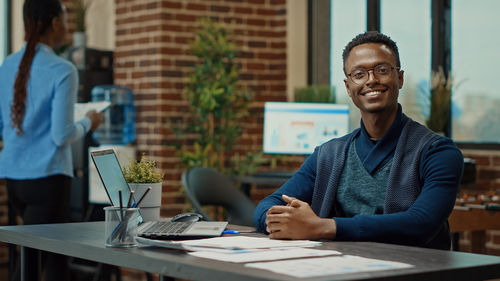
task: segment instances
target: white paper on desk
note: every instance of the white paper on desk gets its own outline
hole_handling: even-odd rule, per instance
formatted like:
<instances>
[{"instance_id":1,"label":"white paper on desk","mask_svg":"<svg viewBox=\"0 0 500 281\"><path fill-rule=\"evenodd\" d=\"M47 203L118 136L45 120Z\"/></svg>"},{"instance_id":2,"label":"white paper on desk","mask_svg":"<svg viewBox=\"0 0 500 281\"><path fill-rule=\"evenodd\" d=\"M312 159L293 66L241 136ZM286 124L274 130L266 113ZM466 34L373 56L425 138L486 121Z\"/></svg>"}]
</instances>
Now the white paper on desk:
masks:
<instances>
[{"instance_id":1,"label":"white paper on desk","mask_svg":"<svg viewBox=\"0 0 500 281\"><path fill-rule=\"evenodd\" d=\"M188 254L198 257L228 262L235 262L235 263L260 261L277 260L306 257L314 257L334 255L341 255L339 251L310 249L311 248L288 247L290 248L263 250L233 250L232 252L220 253L222 252L203 251L189 252Z\"/></svg>"},{"instance_id":2,"label":"white paper on desk","mask_svg":"<svg viewBox=\"0 0 500 281\"><path fill-rule=\"evenodd\" d=\"M185 246L190 247L199 248L203 247L208 248L216 248L233 250L250 249L271 249L293 247L313 247L321 245L322 242L306 240L281 240L271 239L264 237L233 236L226 237L221 237L202 239L195 240L177 241L176 242Z\"/></svg>"},{"instance_id":3,"label":"white paper on desk","mask_svg":"<svg viewBox=\"0 0 500 281\"><path fill-rule=\"evenodd\" d=\"M87 112L91 110L96 110L97 112L101 112L108 108L111 104L111 102L107 101L100 101L98 102L77 103L76 103L74 107L74 121L78 121L85 117Z\"/></svg>"},{"instance_id":4,"label":"white paper on desk","mask_svg":"<svg viewBox=\"0 0 500 281\"><path fill-rule=\"evenodd\" d=\"M413 265L397 262L366 258L357 256L347 255L342 256L326 257L304 259L286 260L282 261L253 263L245 264L246 267L262 269L267 270L300 278L319 276L363 272L399 269L413 267Z\"/></svg>"},{"instance_id":5,"label":"white paper on desk","mask_svg":"<svg viewBox=\"0 0 500 281\"><path fill-rule=\"evenodd\" d=\"M151 246L155 246L173 249L179 250L190 251L208 251L222 253L232 253L237 250L234 250L230 249L199 247L187 246L183 245L178 241L168 240L164 240L150 239L138 236L137 238L136 236L136 241L142 244Z\"/></svg>"}]
</instances>

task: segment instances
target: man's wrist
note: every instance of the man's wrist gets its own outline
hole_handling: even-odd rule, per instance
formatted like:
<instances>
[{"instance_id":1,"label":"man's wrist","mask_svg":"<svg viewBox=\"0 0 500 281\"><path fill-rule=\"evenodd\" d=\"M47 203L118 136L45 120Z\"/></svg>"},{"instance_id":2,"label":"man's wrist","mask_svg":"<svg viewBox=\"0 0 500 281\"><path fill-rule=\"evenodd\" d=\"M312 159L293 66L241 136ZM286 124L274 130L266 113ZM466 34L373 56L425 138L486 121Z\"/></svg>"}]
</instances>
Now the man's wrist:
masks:
<instances>
[{"instance_id":1,"label":"man's wrist","mask_svg":"<svg viewBox=\"0 0 500 281\"><path fill-rule=\"evenodd\" d=\"M335 238L336 234L336 229L337 229L335 220L331 218L322 218L321 221L321 226L319 229L319 239L328 239L332 240Z\"/></svg>"}]
</instances>

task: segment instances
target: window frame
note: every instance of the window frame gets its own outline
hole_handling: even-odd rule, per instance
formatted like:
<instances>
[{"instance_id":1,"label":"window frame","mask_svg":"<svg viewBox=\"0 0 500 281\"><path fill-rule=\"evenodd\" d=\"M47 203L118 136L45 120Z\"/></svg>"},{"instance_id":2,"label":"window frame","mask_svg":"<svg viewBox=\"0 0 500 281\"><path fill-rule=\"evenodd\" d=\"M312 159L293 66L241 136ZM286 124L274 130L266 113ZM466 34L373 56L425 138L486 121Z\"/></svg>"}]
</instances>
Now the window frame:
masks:
<instances>
[{"instance_id":1,"label":"window frame","mask_svg":"<svg viewBox=\"0 0 500 281\"><path fill-rule=\"evenodd\" d=\"M6 35L7 45L7 55L11 54L12 52L12 0L6 0L6 14L7 14L6 18L7 24L6 22L7 37Z\"/></svg>"}]
</instances>

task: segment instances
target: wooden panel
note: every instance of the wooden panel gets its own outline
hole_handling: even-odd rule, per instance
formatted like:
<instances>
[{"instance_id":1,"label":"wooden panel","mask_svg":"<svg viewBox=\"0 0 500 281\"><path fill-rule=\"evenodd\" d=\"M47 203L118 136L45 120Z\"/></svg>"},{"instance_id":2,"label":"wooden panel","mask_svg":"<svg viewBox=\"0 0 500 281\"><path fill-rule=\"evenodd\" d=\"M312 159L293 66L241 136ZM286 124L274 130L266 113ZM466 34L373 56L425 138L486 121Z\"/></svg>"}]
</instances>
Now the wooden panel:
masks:
<instances>
[{"instance_id":1,"label":"wooden panel","mask_svg":"<svg viewBox=\"0 0 500 281\"><path fill-rule=\"evenodd\" d=\"M500 212L495 212L479 209L472 209L470 210L454 210L449 218L450 228L451 232L475 231L488 230L500 230Z\"/></svg>"}]
</instances>

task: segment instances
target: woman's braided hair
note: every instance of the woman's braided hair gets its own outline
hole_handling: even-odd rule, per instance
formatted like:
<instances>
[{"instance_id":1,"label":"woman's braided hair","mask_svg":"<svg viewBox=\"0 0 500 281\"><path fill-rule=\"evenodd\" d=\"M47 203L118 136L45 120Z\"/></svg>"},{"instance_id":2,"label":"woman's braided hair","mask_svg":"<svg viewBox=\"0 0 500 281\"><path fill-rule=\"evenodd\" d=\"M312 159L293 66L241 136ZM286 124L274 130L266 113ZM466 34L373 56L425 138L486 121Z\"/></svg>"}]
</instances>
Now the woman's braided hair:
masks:
<instances>
[{"instance_id":1,"label":"woman's braided hair","mask_svg":"<svg viewBox=\"0 0 500 281\"><path fill-rule=\"evenodd\" d=\"M14 93L13 102L11 106L11 118L14 126L17 130L17 135L22 135L22 123L26 110L26 106L25 102L27 95L27 91L26 86L29 79L32 62L36 52L36 47L41 37L51 26L53 18L60 16L63 10L61 3L57 0L26 0L23 7L23 16L25 31L25 35L26 45L24 54L20 62L14 85Z\"/></svg>"}]
</instances>

